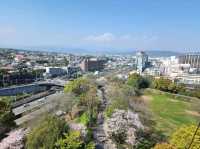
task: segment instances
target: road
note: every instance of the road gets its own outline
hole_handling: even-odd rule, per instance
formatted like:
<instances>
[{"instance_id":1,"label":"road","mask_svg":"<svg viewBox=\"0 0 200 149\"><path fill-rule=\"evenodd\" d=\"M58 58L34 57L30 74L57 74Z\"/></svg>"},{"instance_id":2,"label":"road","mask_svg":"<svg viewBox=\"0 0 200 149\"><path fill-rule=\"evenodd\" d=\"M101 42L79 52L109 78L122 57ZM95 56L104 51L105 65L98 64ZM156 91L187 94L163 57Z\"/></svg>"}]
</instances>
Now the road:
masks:
<instances>
[{"instance_id":1,"label":"road","mask_svg":"<svg viewBox=\"0 0 200 149\"><path fill-rule=\"evenodd\" d=\"M42 105L40 109L36 110L25 115L15 120L15 121L17 125L21 125L22 124L39 116L41 116L42 113L49 112L57 106L57 104L55 103L57 103L59 99L63 99L65 96L65 94L63 93L57 93L49 96L45 99L45 103L41 103L40 105ZM38 101L39 103L41 102L39 101ZM23 108L22 109L23 111Z\"/></svg>"},{"instance_id":2,"label":"road","mask_svg":"<svg viewBox=\"0 0 200 149\"><path fill-rule=\"evenodd\" d=\"M68 80L64 80L59 78L55 78L53 79L48 79L44 82L42 83L50 83L63 86L67 84L68 82Z\"/></svg>"},{"instance_id":3,"label":"road","mask_svg":"<svg viewBox=\"0 0 200 149\"><path fill-rule=\"evenodd\" d=\"M28 103L22 105L18 107L12 109L12 112L16 115L22 114L23 113L27 111L29 111L37 107L39 107L43 106L43 105L48 103L52 101L54 99L56 99L54 98L60 95L58 94L64 94L61 92L55 92L57 93L41 98Z\"/></svg>"}]
</instances>

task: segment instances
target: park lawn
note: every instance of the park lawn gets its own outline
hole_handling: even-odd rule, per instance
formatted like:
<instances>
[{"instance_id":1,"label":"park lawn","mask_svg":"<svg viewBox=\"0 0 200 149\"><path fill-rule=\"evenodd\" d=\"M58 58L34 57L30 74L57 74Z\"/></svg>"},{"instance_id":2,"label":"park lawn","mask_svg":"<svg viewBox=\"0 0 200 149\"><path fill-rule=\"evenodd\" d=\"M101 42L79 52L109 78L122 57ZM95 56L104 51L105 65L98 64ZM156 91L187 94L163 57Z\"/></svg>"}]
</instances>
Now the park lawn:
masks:
<instances>
[{"instance_id":1,"label":"park lawn","mask_svg":"<svg viewBox=\"0 0 200 149\"><path fill-rule=\"evenodd\" d=\"M179 127L183 125L193 124L197 124L198 120L200 120L200 116L199 116L197 111L197 107L200 107L200 103L199 100L188 101L184 101L180 99L176 99L171 96L167 94L161 94L154 92L153 93L147 94L145 95L148 96L152 99L150 100L148 105L153 114L153 120L155 123L155 127L154 125L155 130L159 131L160 132L167 137Z\"/></svg>"}]
</instances>

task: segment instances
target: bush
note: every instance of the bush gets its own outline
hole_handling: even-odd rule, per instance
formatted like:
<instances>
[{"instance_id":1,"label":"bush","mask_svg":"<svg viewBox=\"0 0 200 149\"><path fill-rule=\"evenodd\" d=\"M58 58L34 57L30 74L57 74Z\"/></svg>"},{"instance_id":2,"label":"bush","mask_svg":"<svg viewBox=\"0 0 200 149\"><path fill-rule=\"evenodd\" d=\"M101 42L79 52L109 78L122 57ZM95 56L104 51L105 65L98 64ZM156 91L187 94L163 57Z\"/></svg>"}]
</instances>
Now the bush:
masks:
<instances>
[{"instance_id":1,"label":"bush","mask_svg":"<svg viewBox=\"0 0 200 149\"><path fill-rule=\"evenodd\" d=\"M136 145L136 147L134 148L139 149L151 149L149 148L153 147L153 143L150 141L145 139L141 141Z\"/></svg>"},{"instance_id":2,"label":"bush","mask_svg":"<svg viewBox=\"0 0 200 149\"><path fill-rule=\"evenodd\" d=\"M175 132L174 133L171 137L170 143L176 147L176 148L181 149L188 148L188 145L191 143L192 139L192 138L197 128L197 126L193 125L189 125L191 126L186 126L182 127ZM193 149L199 149L200 147L200 128L197 132L197 133L191 147Z\"/></svg>"},{"instance_id":3,"label":"bush","mask_svg":"<svg viewBox=\"0 0 200 149\"><path fill-rule=\"evenodd\" d=\"M79 96L85 93L89 90L89 85L90 85L88 80L84 78L80 78L76 79L72 81L68 84L65 86L64 91L66 92L70 92L71 94L71 92L78 96Z\"/></svg>"},{"instance_id":4,"label":"bush","mask_svg":"<svg viewBox=\"0 0 200 149\"><path fill-rule=\"evenodd\" d=\"M119 145L124 144L127 137L127 133L124 131L118 130L120 131L114 132L113 131L111 138L115 143Z\"/></svg>"},{"instance_id":5,"label":"bush","mask_svg":"<svg viewBox=\"0 0 200 149\"><path fill-rule=\"evenodd\" d=\"M127 84L133 87L138 89L147 88L150 86L150 81L146 78L143 77L138 74L134 74L130 75L128 79Z\"/></svg>"},{"instance_id":6,"label":"bush","mask_svg":"<svg viewBox=\"0 0 200 149\"><path fill-rule=\"evenodd\" d=\"M141 130L137 131L138 141L138 143L136 145L136 149L150 149L155 146L157 142L160 142L166 140L166 138L159 132L158 132L151 128L150 130L144 130L146 131Z\"/></svg>"},{"instance_id":7,"label":"bush","mask_svg":"<svg viewBox=\"0 0 200 149\"><path fill-rule=\"evenodd\" d=\"M168 88L172 82L171 81L171 80L161 77L162 78L156 79L154 80L153 85L154 88L164 91L168 91Z\"/></svg>"},{"instance_id":8,"label":"bush","mask_svg":"<svg viewBox=\"0 0 200 149\"><path fill-rule=\"evenodd\" d=\"M121 97L115 97L117 98L113 99L112 103L110 104L112 105L110 105L106 108L105 113L107 117L111 117L111 116L116 109L120 109L127 110L129 105L128 101L125 99L119 98Z\"/></svg>"},{"instance_id":9,"label":"bush","mask_svg":"<svg viewBox=\"0 0 200 149\"><path fill-rule=\"evenodd\" d=\"M0 115L0 124L4 125L6 127L14 127L16 125L14 121L15 117L13 113L9 111L8 111L4 112L4 113Z\"/></svg>"},{"instance_id":10,"label":"bush","mask_svg":"<svg viewBox=\"0 0 200 149\"><path fill-rule=\"evenodd\" d=\"M5 133L9 131L14 127L16 126L15 121L14 123L15 115L12 113L10 105L10 100L7 99L9 98L1 98L0 101L0 138L2 138L5 134Z\"/></svg>"},{"instance_id":11,"label":"bush","mask_svg":"<svg viewBox=\"0 0 200 149\"><path fill-rule=\"evenodd\" d=\"M88 125L90 120L89 116L87 112L85 112L78 118L78 122L79 122L86 126Z\"/></svg>"},{"instance_id":12,"label":"bush","mask_svg":"<svg viewBox=\"0 0 200 149\"><path fill-rule=\"evenodd\" d=\"M86 149L95 149L95 143L93 142L91 142L87 144L85 148Z\"/></svg>"},{"instance_id":13,"label":"bush","mask_svg":"<svg viewBox=\"0 0 200 149\"><path fill-rule=\"evenodd\" d=\"M26 148L29 149L45 148L52 149L54 148L54 145L58 138L62 136L62 134L68 130L65 122L55 117L51 116L47 116L43 121L30 131L30 132L27 137L26 144Z\"/></svg>"},{"instance_id":14,"label":"bush","mask_svg":"<svg viewBox=\"0 0 200 149\"><path fill-rule=\"evenodd\" d=\"M200 98L200 89L195 89L193 90L189 90L185 92L182 93L185 95L191 96L195 97Z\"/></svg>"},{"instance_id":15,"label":"bush","mask_svg":"<svg viewBox=\"0 0 200 149\"><path fill-rule=\"evenodd\" d=\"M130 97L137 96L141 95L140 90L131 86L127 85L123 85L122 88L122 90L125 95L125 96Z\"/></svg>"},{"instance_id":16,"label":"bush","mask_svg":"<svg viewBox=\"0 0 200 149\"><path fill-rule=\"evenodd\" d=\"M65 134L64 138L62 138L57 141L55 146L57 147L55 148L62 149L83 149L84 145L84 143L81 137L81 133L78 131L71 131L67 134Z\"/></svg>"},{"instance_id":17,"label":"bush","mask_svg":"<svg viewBox=\"0 0 200 149\"><path fill-rule=\"evenodd\" d=\"M92 141L93 139L93 132L91 128L88 128L87 130L87 134L85 140L86 143L88 143Z\"/></svg>"}]
</instances>

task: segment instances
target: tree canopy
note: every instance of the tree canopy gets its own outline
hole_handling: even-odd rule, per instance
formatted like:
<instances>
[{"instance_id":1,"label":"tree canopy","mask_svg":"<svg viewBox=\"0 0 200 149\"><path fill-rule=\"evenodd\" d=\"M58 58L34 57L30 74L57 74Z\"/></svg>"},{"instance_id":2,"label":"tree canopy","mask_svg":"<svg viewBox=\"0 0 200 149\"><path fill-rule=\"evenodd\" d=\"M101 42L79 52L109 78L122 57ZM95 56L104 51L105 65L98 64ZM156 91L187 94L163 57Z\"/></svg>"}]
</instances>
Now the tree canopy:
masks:
<instances>
[{"instance_id":1,"label":"tree canopy","mask_svg":"<svg viewBox=\"0 0 200 149\"><path fill-rule=\"evenodd\" d=\"M164 91L168 91L168 88L172 82L171 80L161 77L162 78L156 79L154 80L153 85L154 88ZM173 88L173 86L170 87Z\"/></svg>"},{"instance_id":2,"label":"tree canopy","mask_svg":"<svg viewBox=\"0 0 200 149\"><path fill-rule=\"evenodd\" d=\"M59 149L82 149L84 144L84 143L81 138L81 133L78 131L70 131L67 135L66 133L63 139L62 138L57 141L56 146Z\"/></svg>"},{"instance_id":3,"label":"tree canopy","mask_svg":"<svg viewBox=\"0 0 200 149\"><path fill-rule=\"evenodd\" d=\"M67 92L71 92L78 96L79 96L85 93L89 90L89 81L87 79L83 78L80 78L76 79L70 82L65 86L64 91Z\"/></svg>"},{"instance_id":4,"label":"tree canopy","mask_svg":"<svg viewBox=\"0 0 200 149\"><path fill-rule=\"evenodd\" d=\"M138 74L134 73L135 74L131 74L128 79L127 84L135 88L140 89L149 87L150 83L148 79L143 77Z\"/></svg>"},{"instance_id":5,"label":"tree canopy","mask_svg":"<svg viewBox=\"0 0 200 149\"><path fill-rule=\"evenodd\" d=\"M38 148L53 149L55 144L55 143L59 137L63 134L64 131L66 126L65 122L53 116L47 116L40 124L31 130L27 137L26 146L27 149L40 149Z\"/></svg>"}]
</instances>

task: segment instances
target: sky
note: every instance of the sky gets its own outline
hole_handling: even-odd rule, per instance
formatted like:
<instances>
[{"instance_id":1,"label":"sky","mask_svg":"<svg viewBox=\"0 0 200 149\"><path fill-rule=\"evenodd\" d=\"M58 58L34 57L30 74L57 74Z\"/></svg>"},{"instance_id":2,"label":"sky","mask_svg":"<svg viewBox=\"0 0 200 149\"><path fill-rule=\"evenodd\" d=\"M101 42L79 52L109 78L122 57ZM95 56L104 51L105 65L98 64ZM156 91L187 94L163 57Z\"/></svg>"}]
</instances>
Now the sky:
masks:
<instances>
[{"instance_id":1,"label":"sky","mask_svg":"<svg viewBox=\"0 0 200 149\"><path fill-rule=\"evenodd\" d=\"M0 0L0 47L24 48L33 47L51 47L74 48L101 50L109 49L110 50L124 50L128 49L151 50L191 51L200 51L200 0Z\"/></svg>"}]
</instances>

